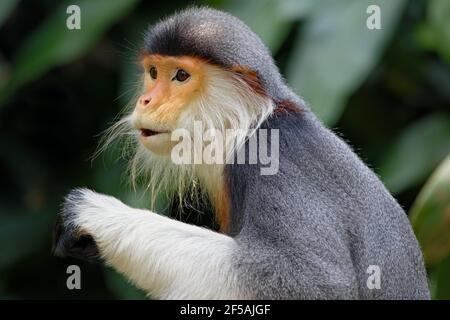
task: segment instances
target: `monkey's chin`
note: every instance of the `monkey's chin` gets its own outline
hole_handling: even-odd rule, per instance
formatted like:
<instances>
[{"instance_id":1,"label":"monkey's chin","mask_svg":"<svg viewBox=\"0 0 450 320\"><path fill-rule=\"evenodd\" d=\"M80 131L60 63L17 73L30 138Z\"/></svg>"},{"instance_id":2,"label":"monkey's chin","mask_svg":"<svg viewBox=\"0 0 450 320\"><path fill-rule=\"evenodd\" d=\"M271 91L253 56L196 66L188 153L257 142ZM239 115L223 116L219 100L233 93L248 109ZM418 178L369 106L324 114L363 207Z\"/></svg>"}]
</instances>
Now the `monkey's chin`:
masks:
<instances>
[{"instance_id":1,"label":"monkey's chin","mask_svg":"<svg viewBox=\"0 0 450 320\"><path fill-rule=\"evenodd\" d=\"M149 136L140 136L140 141L143 145L146 148L155 154L163 156L170 155L171 151L173 147L176 143L176 141L171 141L171 133L164 132Z\"/></svg>"}]
</instances>

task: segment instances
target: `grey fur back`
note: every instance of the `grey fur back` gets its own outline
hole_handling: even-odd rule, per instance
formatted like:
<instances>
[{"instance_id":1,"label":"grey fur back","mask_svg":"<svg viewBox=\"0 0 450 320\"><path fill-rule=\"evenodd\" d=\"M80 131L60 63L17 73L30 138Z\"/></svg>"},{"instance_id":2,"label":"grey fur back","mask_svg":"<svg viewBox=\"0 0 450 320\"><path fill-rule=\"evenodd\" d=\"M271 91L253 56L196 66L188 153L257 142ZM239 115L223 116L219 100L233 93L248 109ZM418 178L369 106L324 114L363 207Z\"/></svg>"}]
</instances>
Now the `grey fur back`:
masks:
<instances>
[{"instance_id":1,"label":"grey fur back","mask_svg":"<svg viewBox=\"0 0 450 320\"><path fill-rule=\"evenodd\" d=\"M307 111L300 113L288 113L272 116L261 128L279 128L280 138L280 168L278 174L271 176L260 176L259 165L229 165L228 170L233 206L233 234L240 244L242 251L236 254L235 265L242 282L257 292L259 298L312 299L374 299L429 299L429 293L426 274L420 248L405 213L372 171L361 161L345 143L320 123L311 112ZM381 289L368 289L367 282L369 275L366 271L370 264L381 267Z\"/></svg>"}]
</instances>

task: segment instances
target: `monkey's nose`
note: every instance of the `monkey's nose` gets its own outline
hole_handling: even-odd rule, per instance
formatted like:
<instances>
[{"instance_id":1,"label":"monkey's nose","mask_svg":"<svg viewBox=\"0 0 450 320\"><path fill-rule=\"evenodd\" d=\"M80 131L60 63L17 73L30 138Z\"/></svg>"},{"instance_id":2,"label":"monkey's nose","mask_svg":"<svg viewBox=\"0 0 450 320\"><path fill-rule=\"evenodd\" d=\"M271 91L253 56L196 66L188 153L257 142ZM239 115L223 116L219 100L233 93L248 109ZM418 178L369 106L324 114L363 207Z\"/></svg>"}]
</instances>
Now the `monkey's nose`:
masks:
<instances>
[{"instance_id":1,"label":"monkey's nose","mask_svg":"<svg viewBox=\"0 0 450 320\"><path fill-rule=\"evenodd\" d=\"M152 97L150 93L149 92L140 96L138 100L138 105L140 108L144 108L148 107L152 99Z\"/></svg>"},{"instance_id":2,"label":"monkey's nose","mask_svg":"<svg viewBox=\"0 0 450 320\"><path fill-rule=\"evenodd\" d=\"M139 102L142 106L146 106L150 103L151 99L152 98L141 98Z\"/></svg>"}]
</instances>

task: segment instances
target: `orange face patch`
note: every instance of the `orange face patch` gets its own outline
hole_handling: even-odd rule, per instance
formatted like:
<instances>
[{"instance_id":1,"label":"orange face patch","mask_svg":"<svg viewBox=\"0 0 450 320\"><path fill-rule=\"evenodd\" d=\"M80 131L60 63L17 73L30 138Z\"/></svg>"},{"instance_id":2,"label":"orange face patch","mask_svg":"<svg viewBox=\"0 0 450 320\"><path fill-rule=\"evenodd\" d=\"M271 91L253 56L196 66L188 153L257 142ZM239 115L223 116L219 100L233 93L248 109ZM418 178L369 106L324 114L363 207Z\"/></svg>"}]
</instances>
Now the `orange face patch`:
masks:
<instances>
[{"instance_id":1,"label":"orange face patch","mask_svg":"<svg viewBox=\"0 0 450 320\"><path fill-rule=\"evenodd\" d=\"M174 125L183 109L204 90L207 62L197 58L191 57L176 57L156 55L148 55L143 57L142 61L142 65L145 71L144 82L144 92L137 102L136 109L138 116L148 118L148 121L155 122L170 127Z\"/></svg>"}]
</instances>

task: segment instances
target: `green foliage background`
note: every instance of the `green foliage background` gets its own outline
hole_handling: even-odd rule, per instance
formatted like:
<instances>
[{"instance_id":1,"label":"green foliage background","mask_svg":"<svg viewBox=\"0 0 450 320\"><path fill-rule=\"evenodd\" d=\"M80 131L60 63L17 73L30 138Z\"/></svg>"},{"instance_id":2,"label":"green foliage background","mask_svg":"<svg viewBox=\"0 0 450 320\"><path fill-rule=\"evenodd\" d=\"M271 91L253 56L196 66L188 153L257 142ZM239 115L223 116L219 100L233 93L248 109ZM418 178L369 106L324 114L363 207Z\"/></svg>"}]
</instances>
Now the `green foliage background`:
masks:
<instances>
[{"instance_id":1,"label":"green foliage background","mask_svg":"<svg viewBox=\"0 0 450 320\"><path fill-rule=\"evenodd\" d=\"M1 0L0 8L0 298L143 298L143 294L127 283L120 275L105 267L51 257L52 225L64 195L74 186L88 186L100 192L114 195L132 205L147 206L145 194L132 192L123 175L125 164L117 149L91 163L89 159L96 149L99 133L106 129L133 94L138 70L135 61L145 28L165 15L192 4L205 4L226 10L242 18L269 46L283 74L292 87L309 102L313 109L327 125L335 129L377 173L409 214L415 231L424 250L434 299L450 299L450 143L450 0L260 0L166 1L162 2L130 0L31 1ZM74 262L82 267L82 290L66 290L66 267ZM366 9L371 3L381 6L382 30L366 29ZM81 7L81 30L71 31L66 28L66 7L75 3Z\"/></svg>"}]
</instances>

